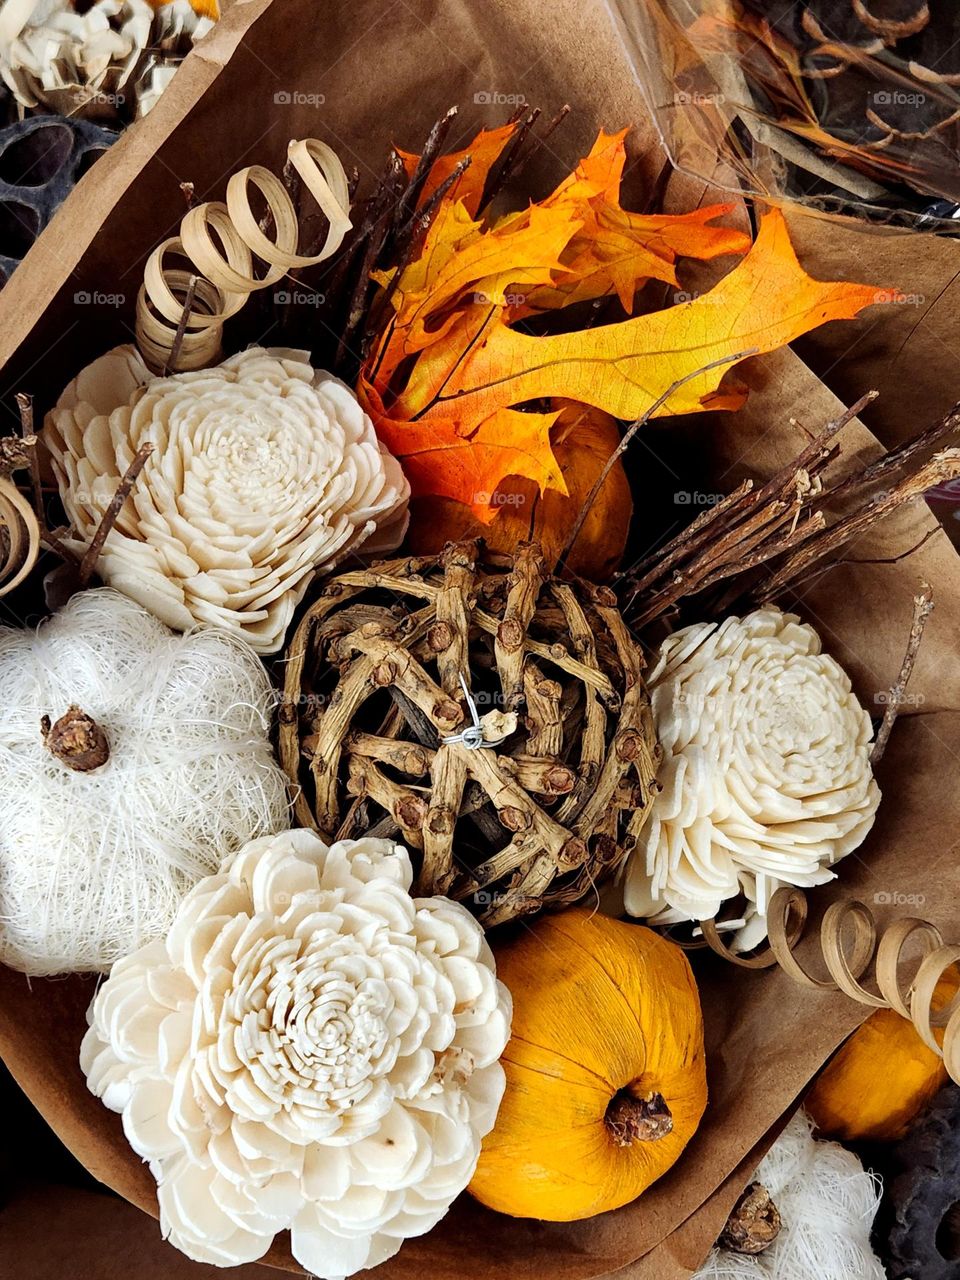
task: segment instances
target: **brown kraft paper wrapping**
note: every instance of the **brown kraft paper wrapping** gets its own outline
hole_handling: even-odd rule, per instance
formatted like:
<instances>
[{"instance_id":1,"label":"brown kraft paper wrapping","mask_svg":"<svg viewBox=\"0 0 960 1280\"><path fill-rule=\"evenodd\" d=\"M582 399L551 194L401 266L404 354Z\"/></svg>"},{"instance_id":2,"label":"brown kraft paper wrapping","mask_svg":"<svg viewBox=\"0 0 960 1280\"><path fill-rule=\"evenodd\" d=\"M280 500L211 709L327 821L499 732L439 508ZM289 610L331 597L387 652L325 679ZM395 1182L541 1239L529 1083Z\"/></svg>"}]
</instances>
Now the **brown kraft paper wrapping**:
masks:
<instances>
[{"instance_id":1,"label":"brown kraft paper wrapping","mask_svg":"<svg viewBox=\"0 0 960 1280\"><path fill-rule=\"evenodd\" d=\"M535 0L408 0L392 7L377 0L238 0L211 37L190 58L156 109L112 149L75 191L0 297L2 387L33 392L40 415L79 367L116 342L131 340L134 303L145 257L179 222L184 208L179 183L193 181L198 199L220 197L230 172L255 161L279 171L290 137L323 137L370 182L392 140L410 148L453 101L463 106L450 146L462 145L480 122L501 121L520 96L551 114L570 101L573 117L523 176L530 189L547 190L589 145L598 128L635 127L628 198L639 204L664 164L642 102L602 3L556 0L548 8ZM508 1276L513 1280L577 1280L605 1276L646 1259L637 1276L665 1276L705 1254L724 1204L747 1178L767 1136L830 1053L868 1012L839 994L802 991L782 972L744 973L709 955L696 958L707 1030L712 1107L681 1162L637 1202L583 1223L548 1224L496 1216L464 1195L437 1230L408 1244L376 1274L399 1280ZM941 779L952 776L960 746L960 673L954 650L960 598L960 564L939 532L907 560L846 568L801 589L799 607L850 671L867 706L895 680L905 646L914 591L921 575L933 584L937 606L911 687L918 700L896 729L879 774L885 798L876 827L862 850L842 863L842 881L815 895L816 911L840 893L862 896L884 921L906 913L896 896L922 895L919 913L950 932L960 880L952 847L960 822L960 796ZM93 980L34 981L0 970L0 1054L37 1107L93 1174L143 1210L156 1214L153 1179L123 1139L120 1120L88 1093L76 1059ZM791 416L812 430L836 414L838 401L798 358L787 351L744 368L753 393L743 413L656 426L645 443L656 454L671 430L687 436L690 476L676 474L676 487L727 491L746 473L763 475L788 460L805 438ZM889 560L914 544L933 521L920 503L849 550L858 559ZM879 449L876 439L854 422L841 439L851 453ZM74 294L124 294L121 307L77 307ZM282 1236L265 1260L295 1270ZM806 263L814 274L829 275L810 246Z\"/></svg>"}]
</instances>

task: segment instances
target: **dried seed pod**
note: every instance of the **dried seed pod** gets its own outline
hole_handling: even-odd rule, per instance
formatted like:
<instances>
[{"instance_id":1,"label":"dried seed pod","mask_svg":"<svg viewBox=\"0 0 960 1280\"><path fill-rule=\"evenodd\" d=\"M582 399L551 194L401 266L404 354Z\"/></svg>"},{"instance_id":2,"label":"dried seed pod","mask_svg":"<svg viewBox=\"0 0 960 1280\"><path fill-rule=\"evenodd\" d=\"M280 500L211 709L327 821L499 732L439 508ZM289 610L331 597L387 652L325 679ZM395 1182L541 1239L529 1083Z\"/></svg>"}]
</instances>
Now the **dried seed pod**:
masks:
<instances>
[{"instance_id":1,"label":"dried seed pod","mask_svg":"<svg viewBox=\"0 0 960 1280\"><path fill-rule=\"evenodd\" d=\"M610 594L586 584L570 585L546 574L539 545L522 543L512 559L482 558L478 542L451 543L441 555L385 562L334 577L305 616L287 653L285 700L280 719L281 760L296 789L298 818L328 838L347 838L365 830L400 837L419 854L418 893L446 893L472 907L489 927L546 906L573 903L618 868L645 821L658 748L642 671L643 659Z\"/></svg>"},{"instance_id":2,"label":"dried seed pod","mask_svg":"<svg viewBox=\"0 0 960 1280\"><path fill-rule=\"evenodd\" d=\"M752 1182L741 1195L730 1214L720 1240L722 1246L742 1255L756 1255L766 1250L778 1236L782 1226L780 1214L767 1189L758 1182Z\"/></svg>"},{"instance_id":3,"label":"dried seed pod","mask_svg":"<svg viewBox=\"0 0 960 1280\"><path fill-rule=\"evenodd\" d=\"M0 129L0 286L5 283L63 201L93 162L105 153L119 135L85 120L54 116L34 116ZM81 292L74 297L81 304L92 299Z\"/></svg>"}]
</instances>

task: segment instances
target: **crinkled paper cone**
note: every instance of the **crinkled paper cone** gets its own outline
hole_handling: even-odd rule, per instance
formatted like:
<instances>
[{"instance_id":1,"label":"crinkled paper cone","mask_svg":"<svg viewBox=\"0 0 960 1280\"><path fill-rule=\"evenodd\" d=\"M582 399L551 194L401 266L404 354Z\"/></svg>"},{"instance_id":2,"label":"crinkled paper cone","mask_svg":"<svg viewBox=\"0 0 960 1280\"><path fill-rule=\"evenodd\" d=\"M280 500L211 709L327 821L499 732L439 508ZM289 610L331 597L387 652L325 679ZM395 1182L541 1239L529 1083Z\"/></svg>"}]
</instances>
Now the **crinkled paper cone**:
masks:
<instances>
[{"instance_id":1,"label":"crinkled paper cone","mask_svg":"<svg viewBox=\"0 0 960 1280\"><path fill-rule=\"evenodd\" d=\"M0 350L5 388L35 393L39 416L80 366L115 342L130 340L135 298L146 254L181 220L181 182L194 181L198 199L218 197L233 170L256 161L278 171L290 137L321 136L371 181L391 140L413 147L451 102L465 104L450 145L461 145L480 120L501 121L521 94L550 115L569 100L573 117L523 177L531 189L546 190L589 145L598 127L632 124L640 159L629 176L638 203L662 166L638 91L601 5L574 0L486 0L408 0L392 7L377 0L241 0L189 60L155 110L119 142L76 189L0 297ZM395 1279L586 1280L647 1260L637 1276L670 1276L657 1265L694 1265L709 1243L726 1196L733 1200L757 1150L833 1049L868 1012L842 996L806 992L780 972L744 973L709 955L698 958L706 1021L712 1107L680 1163L635 1204L583 1223L545 1224L496 1216L465 1196L436 1231L410 1242L376 1274ZM932 582L938 604L910 692L925 697L898 726L879 775L885 794L877 828L859 855L844 860L840 891L865 897L919 894L926 899L917 912L950 930L960 881L952 847L960 822L960 794L951 785L960 746L960 673L956 656L960 563L939 533L914 557L894 564L856 567L802 591L802 608L851 671L867 704L896 678L907 636L912 598L921 573ZM153 1181L123 1139L120 1120L88 1093L76 1059L91 981L32 982L4 970L0 974L0 1053L35 1104L92 1173L142 1209L157 1213ZM745 470L764 474L793 454L801 437L791 415L813 430L835 414L836 400L796 357L784 352L746 370L755 392L742 415L657 425L632 457L665 496L661 535L690 516L669 503L673 489L728 490ZM909 546L931 519L917 506L858 547L854 554L882 559ZM73 304L78 291L125 294L125 306L90 308ZM879 447L856 423L845 432L855 450ZM281 1237L266 1261L291 1268ZM878 905L880 918L905 914L903 907ZM668 460L658 469L648 449ZM816 894L818 907L837 892Z\"/></svg>"}]
</instances>

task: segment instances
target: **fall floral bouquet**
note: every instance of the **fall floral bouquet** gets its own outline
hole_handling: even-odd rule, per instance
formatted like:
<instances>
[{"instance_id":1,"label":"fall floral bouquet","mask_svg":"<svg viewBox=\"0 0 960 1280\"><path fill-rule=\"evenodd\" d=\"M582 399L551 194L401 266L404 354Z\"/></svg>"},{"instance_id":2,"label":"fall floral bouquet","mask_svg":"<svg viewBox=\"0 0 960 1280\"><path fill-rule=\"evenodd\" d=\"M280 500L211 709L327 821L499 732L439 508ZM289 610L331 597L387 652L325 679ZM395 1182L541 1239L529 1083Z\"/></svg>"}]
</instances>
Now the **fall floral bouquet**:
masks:
<instances>
[{"instance_id":1,"label":"fall floral bouquet","mask_svg":"<svg viewBox=\"0 0 960 1280\"><path fill-rule=\"evenodd\" d=\"M925 649L939 642L932 610L948 552L917 500L960 473L956 410L882 454L856 421L874 393L843 407L799 374L787 345L818 326L899 305L887 284L821 280L799 260L781 211L649 189L642 203L627 191L637 140L610 118L578 152L566 139L578 113L565 106L549 121L526 103L475 130L454 107L385 150L378 172L347 172L345 145L292 135L281 165L235 164L203 201L186 181L173 227L149 237L127 332L42 386L13 366L20 431L2 439L4 709L0 769L0 1049L34 1098L102 1179L159 1216L164 1237L191 1259L225 1268L255 1262L325 1276L463 1274L471 1245L518 1274L596 1276L635 1262L641 1275L876 1277L884 1274L868 1235L879 1198L857 1155L830 1143L918 1143L926 1125L951 1160L960 1033L954 948L902 889L863 903L877 830L927 813L945 758L905 711L931 687ZM917 1270L941 1244L950 1206L917 1190L901 1187L885 1263ZM869 1009L877 1010L844 1045L779 1138L799 1093ZM808 399L802 424L783 418L799 385ZM908 591L885 618L881 581ZM853 638L876 618L883 650Z\"/></svg>"}]
</instances>

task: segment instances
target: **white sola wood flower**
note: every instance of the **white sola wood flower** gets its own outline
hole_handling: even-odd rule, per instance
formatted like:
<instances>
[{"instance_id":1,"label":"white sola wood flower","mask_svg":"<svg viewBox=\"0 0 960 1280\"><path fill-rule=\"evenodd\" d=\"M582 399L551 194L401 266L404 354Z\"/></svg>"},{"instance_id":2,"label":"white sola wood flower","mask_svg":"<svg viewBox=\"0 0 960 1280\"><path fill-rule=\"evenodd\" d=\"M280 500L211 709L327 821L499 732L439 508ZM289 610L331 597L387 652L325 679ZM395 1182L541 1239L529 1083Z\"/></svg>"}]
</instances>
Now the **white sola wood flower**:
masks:
<instances>
[{"instance_id":1,"label":"white sola wood flower","mask_svg":"<svg viewBox=\"0 0 960 1280\"><path fill-rule=\"evenodd\" d=\"M654 715L663 755L652 812L625 872L624 901L628 913L661 923L714 918L723 902L742 893L747 900L746 923L735 943L745 950L766 936L765 909L779 885L814 886L834 878L831 866L860 845L872 825L880 796L870 765L872 726L841 667L821 650L818 634L795 616L766 607L745 617L683 628L664 642L649 679Z\"/></svg>"},{"instance_id":2,"label":"white sola wood flower","mask_svg":"<svg viewBox=\"0 0 960 1280\"><path fill-rule=\"evenodd\" d=\"M44 440L51 453L64 507L82 541L89 542L123 475L142 445L152 443L153 449L104 546L98 569L105 581L135 599L176 630L187 630L196 622L240 633L261 653L278 651L294 611L315 573L360 547L376 553L396 548L405 533L409 488L397 461L379 445L371 422L347 387L331 375L311 368L305 352L252 347L214 368L163 377L152 376L132 346L116 348L90 365L68 386L46 421Z\"/></svg>"},{"instance_id":3,"label":"white sola wood flower","mask_svg":"<svg viewBox=\"0 0 960 1280\"><path fill-rule=\"evenodd\" d=\"M125 1134L157 1178L162 1228L174 1245L196 1260L227 1266L260 1259L279 1230L291 1229L293 1256L310 1271L329 1278L346 1276L393 1256L405 1238L429 1231L471 1180L483 1137L492 1127L505 1085L499 1060L509 1035L511 1005L480 927L464 908L444 898L411 899L411 864L405 849L383 840L344 841L329 847L307 830L252 842L187 896L168 937L117 963L92 1004L80 1059L91 1090L123 1116Z\"/></svg>"}]
</instances>

